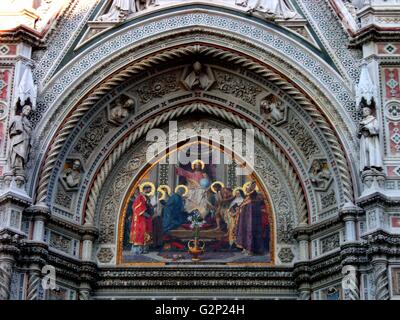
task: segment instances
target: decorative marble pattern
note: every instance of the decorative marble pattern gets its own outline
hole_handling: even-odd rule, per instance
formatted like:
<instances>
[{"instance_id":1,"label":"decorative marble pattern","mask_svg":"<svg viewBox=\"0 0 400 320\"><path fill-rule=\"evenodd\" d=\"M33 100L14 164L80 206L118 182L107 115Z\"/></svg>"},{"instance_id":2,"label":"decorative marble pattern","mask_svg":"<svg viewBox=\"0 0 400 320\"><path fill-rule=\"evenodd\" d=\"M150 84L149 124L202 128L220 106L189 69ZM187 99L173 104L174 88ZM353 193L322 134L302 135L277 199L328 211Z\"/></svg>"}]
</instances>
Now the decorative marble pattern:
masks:
<instances>
[{"instance_id":1,"label":"decorative marble pattern","mask_svg":"<svg viewBox=\"0 0 400 320\"><path fill-rule=\"evenodd\" d=\"M47 108L55 102L64 92L67 87L71 88L72 84L90 70L92 72L96 65L115 54L120 53L129 48L131 44L159 34L172 28L190 27L192 25L215 28L249 39L265 47L269 47L283 56L290 57L296 63L303 66L336 96L339 101L352 115L353 119L357 118L351 93L343 82L328 65L324 64L307 50L277 32L243 20L239 21L234 18L206 12L184 13L179 15L159 18L143 25L132 26L98 44L94 47L87 50L80 56L78 60L74 60L54 78L38 100L37 110L32 116L32 122L36 126Z\"/></svg>"},{"instance_id":2,"label":"decorative marble pattern","mask_svg":"<svg viewBox=\"0 0 400 320\"><path fill-rule=\"evenodd\" d=\"M361 58L361 50L353 50L348 48L349 40L349 36L345 31L340 20L329 5L329 1L323 0L309 0L305 1L297 1L297 3L303 10L310 23L327 49L333 59L340 67L341 72L348 76L350 80L357 82L360 74L360 67L359 62Z\"/></svg>"},{"instance_id":3,"label":"decorative marble pattern","mask_svg":"<svg viewBox=\"0 0 400 320\"><path fill-rule=\"evenodd\" d=\"M386 95L385 96L387 99L400 98L400 85L399 74L400 68L385 68L384 70L385 90Z\"/></svg>"}]
</instances>

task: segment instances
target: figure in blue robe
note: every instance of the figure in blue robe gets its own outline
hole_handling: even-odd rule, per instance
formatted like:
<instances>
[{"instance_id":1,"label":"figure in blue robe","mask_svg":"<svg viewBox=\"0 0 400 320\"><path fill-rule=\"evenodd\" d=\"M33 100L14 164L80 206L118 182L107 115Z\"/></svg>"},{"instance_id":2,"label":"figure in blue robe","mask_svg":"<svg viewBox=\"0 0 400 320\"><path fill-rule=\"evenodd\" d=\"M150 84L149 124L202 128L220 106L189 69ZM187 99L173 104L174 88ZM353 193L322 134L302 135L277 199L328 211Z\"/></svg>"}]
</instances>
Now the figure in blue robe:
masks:
<instances>
[{"instance_id":1,"label":"figure in blue robe","mask_svg":"<svg viewBox=\"0 0 400 320\"><path fill-rule=\"evenodd\" d=\"M183 224L187 221L187 215L184 209L184 202L181 193L182 193L181 188L178 192L173 194L168 200L165 205L163 209L163 232L164 234L171 230L175 229Z\"/></svg>"}]
</instances>

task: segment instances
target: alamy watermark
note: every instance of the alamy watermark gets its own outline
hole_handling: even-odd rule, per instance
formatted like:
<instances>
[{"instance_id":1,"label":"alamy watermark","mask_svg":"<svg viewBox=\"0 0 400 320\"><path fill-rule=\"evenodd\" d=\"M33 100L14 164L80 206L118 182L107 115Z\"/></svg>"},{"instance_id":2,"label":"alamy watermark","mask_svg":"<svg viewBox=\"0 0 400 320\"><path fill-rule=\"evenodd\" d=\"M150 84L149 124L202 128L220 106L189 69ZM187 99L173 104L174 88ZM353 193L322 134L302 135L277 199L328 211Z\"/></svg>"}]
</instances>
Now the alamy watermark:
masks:
<instances>
[{"instance_id":1,"label":"alamy watermark","mask_svg":"<svg viewBox=\"0 0 400 320\"><path fill-rule=\"evenodd\" d=\"M168 132L158 128L148 131L146 141L153 142L148 148L146 152L146 159L148 163L153 164L157 163L175 165L180 164L187 165L198 159L207 164L230 164L235 163L236 167L236 175L248 175L253 172L254 162L254 129L232 129L202 128L196 132L194 129L188 128L178 129L177 121L170 121L169 124ZM183 143L183 147L179 147L179 143ZM221 154L225 155L222 158Z\"/></svg>"},{"instance_id":2,"label":"alamy watermark","mask_svg":"<svg viewBox=\"0 0 400 320\"><path fill-rule=\"evenodd\" d=\"M54 266L50 265L46 265L41 269L43 277L41 283L43 289L46 290L55 290L57 286L56 285L56 270Z\"/></svg>"}]
</instances>

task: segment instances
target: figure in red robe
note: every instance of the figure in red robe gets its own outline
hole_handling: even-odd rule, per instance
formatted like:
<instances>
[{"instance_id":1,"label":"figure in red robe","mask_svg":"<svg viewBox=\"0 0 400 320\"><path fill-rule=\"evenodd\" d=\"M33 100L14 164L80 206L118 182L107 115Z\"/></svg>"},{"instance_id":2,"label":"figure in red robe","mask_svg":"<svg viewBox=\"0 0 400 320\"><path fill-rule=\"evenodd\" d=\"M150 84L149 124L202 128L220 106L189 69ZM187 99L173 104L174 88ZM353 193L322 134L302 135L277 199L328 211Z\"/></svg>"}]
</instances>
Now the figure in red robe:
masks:
<instances>
[{"instance_id":1,"label":"figure in red robe","mask_svg":"<svg viewBox=\"0 0 400 320\"><path fill-rule=\"evenodd\" d=\"M240 206L240 210L236 234L236 245L244 250L242 252L248 255L258 254L262 254L269 251L269 225L267 208L261 196L256 192L256 183L252 182L248 188L246 198Z\"/></svg>"},{"instance_id":2,"label":"figure in red robe","mask_svg":"<svg viewBox=\"0 0 400 320\"><path fill-rule=\"evenodd\" d=\"M150 244L152 243L152 222L153 208L150 202L150 198L146 195L152 190L150 186L145 185L143 188L143 192L134 200L133 205L133 211L131 227L130 234L130 241L133 245L132 249L137 253L146 253Z\"/></svg>"}]
</instances>

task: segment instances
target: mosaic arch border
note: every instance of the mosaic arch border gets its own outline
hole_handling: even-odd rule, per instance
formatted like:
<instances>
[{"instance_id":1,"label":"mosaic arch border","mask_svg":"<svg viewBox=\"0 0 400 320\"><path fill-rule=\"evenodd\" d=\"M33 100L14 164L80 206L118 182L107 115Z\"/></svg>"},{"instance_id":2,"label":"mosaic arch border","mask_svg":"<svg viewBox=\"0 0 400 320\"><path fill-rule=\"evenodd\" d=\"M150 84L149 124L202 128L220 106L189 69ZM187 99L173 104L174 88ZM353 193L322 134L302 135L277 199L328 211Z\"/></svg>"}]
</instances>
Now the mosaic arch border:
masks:
<instances>
[{"instance_id":1,"label":"mosaic arch border","mask_svg":"<svg viewBox=\"0 0 400 320\"><path fill-rule=\"evenodd\" d=\"M279 31L275 30L265 22L255 21L217 12L209 12L196 9L196 13L183 11L178 17L174 16L175 12L164 15L156 15L157 21L138 21L132 20L132 25L123 25L112 29L113 33L108 37L97 42L73 59L58 72L43 88L38 101L38 108L36 114L32 117L33 121L36 125L47 110L53 110L45 115L50 118L54 113L54 106L61 105L66 105L70 103L61 103L62 98L75 91L79 84L80 80L94 73L104 77L110 74L112 69L121 68L114 61L118 55L128 54L145 43L149 44L156 39L174 34L166 29L168 25L174 25L183 29L178 32L182 33L201 28L218 31L222 37L232 36L240 41L250 43L278 57L284 56L289 60L291 65L299 69L301 74L305 74L328 93L332 93L327 101L338 99L334 109L339 111L348 124L351 131L355 130L353 121L357 116L352 91L336 71L308 48L304 47L302 43L291 38ZM107 70L96 71L104 66L104 60L109 64ZM227 42L226 48L233 47L232 42ZM256 59L264 55L252 54ZM70 98L69 100L76 101L79 97ZM330 117L334 118L335 112L331 112ZM282 67L281 71L287 70L286 66ZM131 46L135 40L135 47ZM83 91L78 93L83 96ZM126 60L132 60L132 56ZM43 128L39 128L40 134ZM165 43L161 46L169 45Z\"/></svg>"},{"instance_id":2,"label":"mosaic arch border","mask_svg":"<svg viewBox=\"0 0 400 320\"><path fill-rule=\"evenodd\" d=\"M70 118L59 120L59 123L65 126L58 131L59 136L53 139L53 145L49 146L50 156L45 152L41 153L46 156L45 166L43 171L44 175L40 178L46 180L52 172L48 167L53 167L57 159L57 153L63 141L62 138L68 135L68 132L73 129L74 123L79 118L109 90L125 77L130 76L138 71L150 66L166 60L167 58L176 57L179 51L184 55L190 54L195 49L202 48L199 44L192 47L182 48L178 47L175 52L168 50L164 51L164 55L154 56L131 66L131 69L127 68L122 71L120 75L115 75L107 78L108 82L91 91L91 94L77 107L75 102L75 107L69 114ZM259 65L255 62L252 62L251 66L255 72L257 72L266 78L271 79L278 83L282 88L293 96L304 106L308 105L309 108L312 105L303 94L298 89L287 83L287 79L282 78L265 67ZM245 65L250 61L244 57L238 56L236 52L230 55L233 61L238 64ZM43 199L43 195L48 184L48 181L44 181L44 188L43 181L39 182L39 200ZM329 131L330 140L336 144L337 134L325 124L324 129ZM328 120L317 113L313 106L313 116L319 117L317 122L320 124ZM346 166L347 161L342 153L342 147L338 145L337 152L342 158L342 163ZM216 50L210 53L217 55L223 53ZM347 184L351 184L350 178ZM230 52L225 52L228 56ZM351 157L351 154L346 154Z\"/></svg>"}]
</instances>

